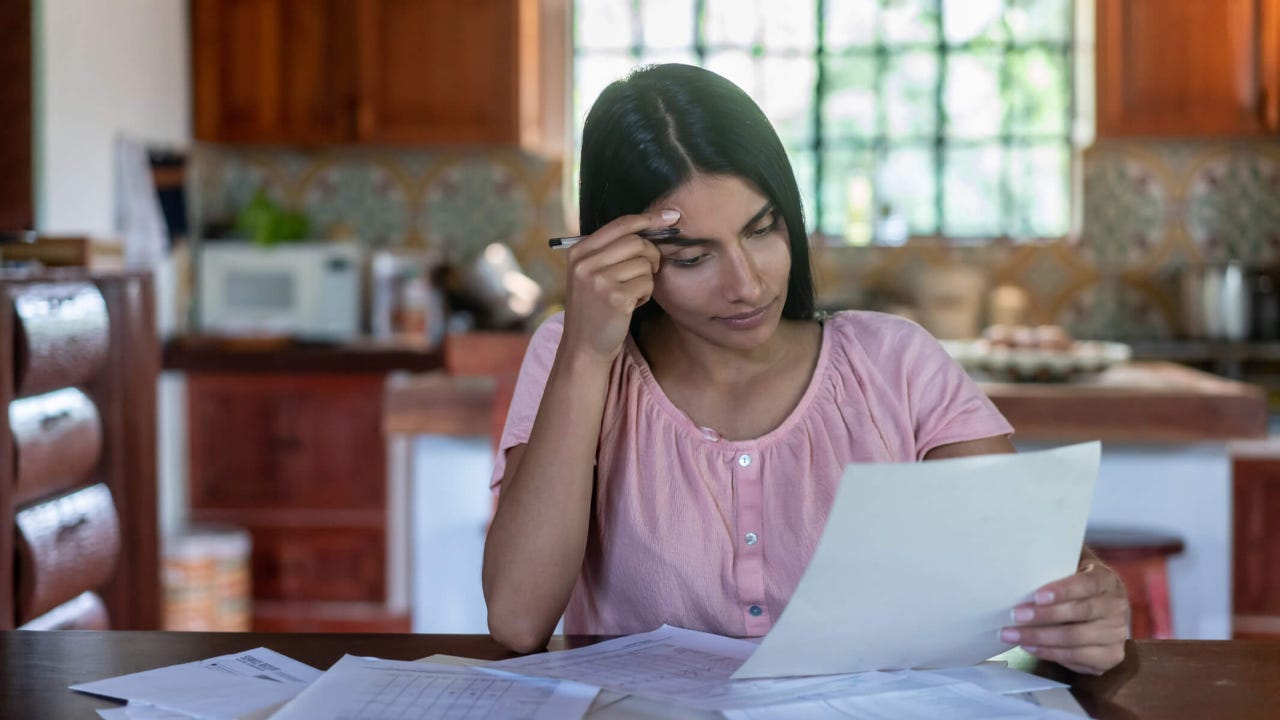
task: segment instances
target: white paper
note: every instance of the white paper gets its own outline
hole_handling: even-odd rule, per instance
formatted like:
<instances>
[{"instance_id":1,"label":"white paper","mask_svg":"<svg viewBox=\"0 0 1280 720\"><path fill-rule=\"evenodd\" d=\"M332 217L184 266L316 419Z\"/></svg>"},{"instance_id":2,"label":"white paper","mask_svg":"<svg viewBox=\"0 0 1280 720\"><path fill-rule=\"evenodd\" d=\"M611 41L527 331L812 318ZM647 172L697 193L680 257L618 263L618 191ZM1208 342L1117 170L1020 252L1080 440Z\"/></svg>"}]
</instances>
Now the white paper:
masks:
<instances>
[{"instance_id":1,"label":"white paper","mask_svg":"<svg viewBox=\"0 0 1280 720\"><path fill-rule=\"evenodd\" d=\"M919 463L851 465L847 468L819 544L787 607L758 649L733 676L743 678L859 672L880 669L970 666L1012 647L998 638L999 629L1011 624L1011 608L1030 599L1037 587L1072 574L1077 566L1100 456L1100 444L1093 442L1036 452L972 457Z\"/></svg>"},{"instance_id":2,"label":"white paper","mask_svg":"<svg viewBox=\"0 0 1280 720\"><path fill-rule=\"evenodd\" d=\"M385 660L347 655L329 669L323 676L271 717L275 720L382 720L386 718L472 720L491 718L506 720L552 720L582 718L599 690L594 687L567 681L519 677L506 673L442 664Z\"/></svg>"},{"instance_id":3,"label":"white paper","mask_svg":"<svg viewBox=\"0 0 1280 720\"><path fill-rule=\"evenodd\" d=\"M946 668L927 671L932 674L948 677L976 685L988 691L1000 694L1020 694L1058 688L1068 688L1068 685L1039 676L1010 668L1002 663L988 662L973 666L956 668Z\"/></svg>"},{"instance_id":4,"label":"white paper","mask_svg":"<svg viewBox=\"0 0 1280 720\"><path fill-rule=\"evenodd\" d=\"M666 626L657 630L571 650L537 654L491 663L485 666L530 675L578 680L618 693L635 695L701 710L722 710L845 697L854 695L923 688L959 682L956 678L924 672L869 672L851 675L764 679L745 681L730 680L734 669L756 649L754 642ZM1006 676L993 670L990 681L997 677L1012 685ZM1029 686L1039 682L1056 685L1050 681L1029 680L1022 684Z\"/></svg>"},{"instance_id":5,"label":"white paper","mask_svg":"<svg viewBox=\"0 0 1280 720\"><path fill-rule=\"evenodd\" d=\"M936 720L941 717L950 720L1077 720L1078 716L1054 709L1041 707L990 692L970 683L955 682L951 684L932 687L767 707L728 711L724 716L729 720L848 720L853 717L862 720Z\"/></svg>"},{"instance_id":6,"label":"white paper","mask_svg":"<svg viewBox=\"0 0 1280 720\"><path fill-rule=\"evenodd\" d=\"M265 648L248 651L70 686L74 690L165 710L176 711L204 720L236 720L263 708L278 704L294 696L322 674L319 670Z\"/></svg>"}]
</instances>

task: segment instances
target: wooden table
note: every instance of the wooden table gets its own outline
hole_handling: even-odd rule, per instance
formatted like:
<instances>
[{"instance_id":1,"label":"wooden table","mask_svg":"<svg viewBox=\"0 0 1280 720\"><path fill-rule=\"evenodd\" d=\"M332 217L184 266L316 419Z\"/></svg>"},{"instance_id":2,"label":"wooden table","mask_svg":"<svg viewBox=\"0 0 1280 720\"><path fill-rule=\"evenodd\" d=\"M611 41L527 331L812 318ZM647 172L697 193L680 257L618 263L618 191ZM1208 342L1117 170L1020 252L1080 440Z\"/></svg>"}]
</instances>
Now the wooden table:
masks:
<instances>
[{"instance_id":1,"label":"wooden table","mask_svg":"<svg viewBox=\"0 0 1280 720\"><path fill-rule=\"evenodd\" d=\"M475 635L410 635L201 633L144 632L41 632L0 631L0 718L91 718L95 708L113 707L113 703L70 691L68 685L265 646L318 668L326 668L346 653L407 660L440 653L496 660L512 655L488 637ZM1101 677L1074 676L1058 667L1024 657L1021 668L1070 682L1077 699L1092 716L1109 720L1156 719L1274 720L1280 712L1280 643L1235 641L1131 641L1125 663ZM602 638L576 636L553 638L552 649L588 644Z\"/></svg>"}]
</instances>

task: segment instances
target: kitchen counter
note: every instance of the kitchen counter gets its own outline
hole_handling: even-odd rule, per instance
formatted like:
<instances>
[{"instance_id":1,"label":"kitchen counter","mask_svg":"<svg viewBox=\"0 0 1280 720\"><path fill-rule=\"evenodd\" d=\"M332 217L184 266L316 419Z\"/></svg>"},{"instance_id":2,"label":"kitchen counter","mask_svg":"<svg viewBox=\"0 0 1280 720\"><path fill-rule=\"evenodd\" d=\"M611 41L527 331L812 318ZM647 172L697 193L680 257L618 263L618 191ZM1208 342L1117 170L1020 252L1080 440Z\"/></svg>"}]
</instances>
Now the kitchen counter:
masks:
<instances>
[{"instance_id":1,"label":"kitchen counter","mask_svg":"<svg viewBox=\"0 0 1280 720\"><path fill-rule=\"evenodd\" d=\"M1267 433L1266 395L1264 389L1167 362L1132 362L1115 366L1102 373L1063 383L1013 383L980 381L980 386L1015 428L1015 438L1022 440L1094 440L1149 443L1178 443L1263 438Z\"/></svg>"},{"instance_id":2,"label":"kitchen counter","mask_svg":"<svg viewBox=\"0 0 1280 720\"><path fill-rule=\"evenodd\" d=\"M196 372L373 373L394 371L425 372L442 369L446 363L444 351L365 339L348 342L323 342L301 341L284 338L235 338L189 335L169 339L163 345L162 366L165 371Z\"/></svg>"}]
</instances>

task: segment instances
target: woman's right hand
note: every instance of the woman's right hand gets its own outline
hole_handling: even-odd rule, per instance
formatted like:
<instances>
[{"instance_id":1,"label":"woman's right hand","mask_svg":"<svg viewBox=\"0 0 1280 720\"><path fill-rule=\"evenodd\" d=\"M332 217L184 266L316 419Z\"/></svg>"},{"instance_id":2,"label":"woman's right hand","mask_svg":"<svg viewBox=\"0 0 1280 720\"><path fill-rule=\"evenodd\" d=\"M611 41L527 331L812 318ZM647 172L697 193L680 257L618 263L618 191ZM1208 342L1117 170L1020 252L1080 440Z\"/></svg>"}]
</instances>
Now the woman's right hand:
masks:
<instances>
[{"instance_id":1,"label":"woman's right hand","mask_svg":"<svg viewBox=\"0 0 1280 720\"><path fill-rule=\"evenodd\" d=\"M670 226L680 218L677 210L662 210L616 218L569 249L565 320L561 346L589 354L592 359L611 364L620 351L628 331L634 310L649 300L654 288L654 277L660 268L661 254L654 243L635 234L646 229Z\"/></svg>"}]
</instances>

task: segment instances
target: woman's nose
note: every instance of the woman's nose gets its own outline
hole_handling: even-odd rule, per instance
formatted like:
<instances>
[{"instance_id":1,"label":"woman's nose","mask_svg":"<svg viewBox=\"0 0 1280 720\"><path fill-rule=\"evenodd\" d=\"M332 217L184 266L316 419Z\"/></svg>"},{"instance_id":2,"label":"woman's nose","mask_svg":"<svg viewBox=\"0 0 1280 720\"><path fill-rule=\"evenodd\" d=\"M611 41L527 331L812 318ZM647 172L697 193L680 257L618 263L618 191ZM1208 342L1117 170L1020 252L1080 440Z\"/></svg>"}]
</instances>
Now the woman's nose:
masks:
<instances>
[{"instance_id":1,"label":"woman's nose","mask_svg":"<svg viewBox=\"0 0 1280 720\"><path fill-rule=\"evenodd\" d=\"M726 299L733 302L756 303L763 293L764 285L756 259L740 244L734 244L727 254L726 262L722 264L722 291Z\"/></svg>"}]
</instances>

